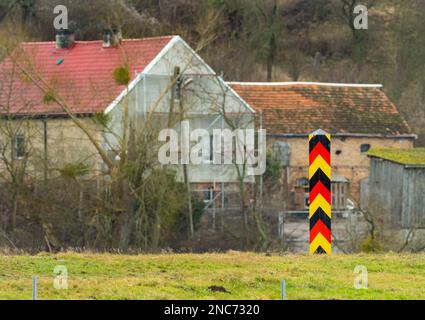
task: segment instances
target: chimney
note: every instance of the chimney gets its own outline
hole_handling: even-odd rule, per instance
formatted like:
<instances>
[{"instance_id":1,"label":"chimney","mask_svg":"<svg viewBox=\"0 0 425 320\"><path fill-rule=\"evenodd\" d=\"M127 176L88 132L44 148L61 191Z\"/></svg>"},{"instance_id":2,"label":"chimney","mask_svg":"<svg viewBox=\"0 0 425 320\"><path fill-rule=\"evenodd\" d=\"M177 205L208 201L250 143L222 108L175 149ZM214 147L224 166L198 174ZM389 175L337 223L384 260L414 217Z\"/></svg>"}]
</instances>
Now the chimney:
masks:
<instances>
[{"instance_id":1,"label":"chimney","mask_svg":"<svg viewBox=\"0 0 425 320\"><path fill-rule=\"evenodd\" d=\"M74 45L75 41L75 37L74 32L70 29L61 29L57 31L56 36L56 48L67 49L71 48Z\"/></svg>"},{"instance_id":2,"label":"chimney","mask_svg":"<svg viewBox=\"0 0 425 320\"><path fill-rule=\"evenodd\" d=\"M112 27L112 28L104 30L103 39L103 47L105 48L114 47L120 44L122 40L122 34L119 28L116 27Z\"/></svg>"}]
</instances>

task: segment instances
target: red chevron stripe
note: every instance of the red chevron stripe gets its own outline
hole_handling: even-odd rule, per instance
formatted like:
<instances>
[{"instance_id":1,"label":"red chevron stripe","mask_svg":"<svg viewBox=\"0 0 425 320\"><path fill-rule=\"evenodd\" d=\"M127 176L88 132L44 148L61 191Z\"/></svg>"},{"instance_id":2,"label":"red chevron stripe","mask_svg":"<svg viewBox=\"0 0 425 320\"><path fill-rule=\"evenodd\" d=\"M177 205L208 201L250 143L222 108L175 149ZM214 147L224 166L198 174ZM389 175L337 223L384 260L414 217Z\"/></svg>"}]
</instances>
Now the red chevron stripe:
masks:
<instances>
[{"instance_id":1,"label":"red chevron stripe","mask_svg":"<svg viewBox=\"0 0 425 320\"><path fill-rule=\"evenodd\" d=\"M315 225L311 231L310 234L310 243L315 239L318 233L320 233L326 238L329 243L332 243L332 239L331 232L320 219Z\"/></svg>"},{"instance_id":2,"label":"red chevron stripe","mask_svg":"<svg viewBox=\"0 0 425 320\"><path fill-rule=\"evenodd\" d=\"M329 151L324 147L322 143L319 142L310 153L309 157L310 161L310 163L311 165L320 154L324 160L330 165L331 165L331 157Z\"/></svg>"},{"instance_id":3,"label":"red chevron stripe","mask_svg":"<svg viewBox=\"0 0 425 320\"><path fill-rule=\"evenodd\" d=\"M330 204L331 204L331 192L325 187L321 181L318 181L310 193L310 202L311 204L320 193L326 201Z\"/></svg>"}]
</instances>

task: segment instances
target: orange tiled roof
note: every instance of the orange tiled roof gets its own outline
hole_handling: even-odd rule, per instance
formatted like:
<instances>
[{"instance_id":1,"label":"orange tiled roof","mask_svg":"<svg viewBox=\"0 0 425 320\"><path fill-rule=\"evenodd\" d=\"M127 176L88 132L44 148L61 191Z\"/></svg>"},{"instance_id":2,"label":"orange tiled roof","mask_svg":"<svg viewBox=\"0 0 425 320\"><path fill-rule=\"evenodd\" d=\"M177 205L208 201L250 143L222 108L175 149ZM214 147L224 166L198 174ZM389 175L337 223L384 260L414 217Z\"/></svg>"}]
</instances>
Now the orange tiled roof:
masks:
<instances>
[{"instance_id":1,"label":"orange tiled roof","mask_svg":"<svg viewBox=\"0 0 425 320\"><path fill-rule=\"evenodd\" d=\"M330 133L397 135L410 134L409 127L398 111L378 85L354 85L311 83L230 83L233 89L249 104L256 110L263 113L263 123L270 134L305 134L310 133L320 128Z\"/></svg>"}]
</instances>

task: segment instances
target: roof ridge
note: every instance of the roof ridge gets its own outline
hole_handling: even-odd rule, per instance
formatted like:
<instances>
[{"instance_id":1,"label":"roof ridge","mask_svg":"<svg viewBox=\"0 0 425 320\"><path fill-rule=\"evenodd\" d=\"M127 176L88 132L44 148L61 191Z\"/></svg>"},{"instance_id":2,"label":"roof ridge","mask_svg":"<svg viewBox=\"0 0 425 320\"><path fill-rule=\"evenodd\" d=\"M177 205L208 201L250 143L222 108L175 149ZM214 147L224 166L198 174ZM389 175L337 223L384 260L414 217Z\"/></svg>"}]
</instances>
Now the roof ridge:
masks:
<instances>
[{"instance_id":1,"label":"roof ridge","mask_svg":"<svg viewBox=\"0 0 425 320\"><path fill-rule=\"evenodd\" d=\"M262 86L260 85L267 86L279 86L302 85L314 85L321 86L342 87L347 87L370 88L381 88L384 86L381 84L361 84L345 83L311 82L234 82L230 81L232 82L227 82L231 85L255 85Z\"/></svg>"},{"instance_id":2,"label":"roof ridge","mask_svg":"<svg viewBox=\"0 0 425 320\"><path fill-rule=\"evenodd\" d=\"M320 128L326 132L358 134L374 134L383 137L391 135L401 138L405 135L407 139L414 139L416 136L407 137L411 131L394 104L389 99L380 85L350 84L314 82L278 82L272 83L250 82L230 82L231 87L258 112L263 113L264 125L269 134L281 134L310 133Z\"/></svg>"},{"instance_id":3,"label":"roof ridge","mask_svg":"<svg viewBox=\"0 0 425 320\"><path fill-rule=\"evenodd\" d=\"M121 41L126 42L145 41L156 40L167 39L171 39L177 36L178 35L168 35L166 36L159 36L140 38L134 38L124 39ZM25 41L21 44L30 45L49 44L53 44L56 42L54 41ZM95 40L76 40L75 43L77 44L81 44L100 43L104 41L100 39L99 39Z\"/></svg>"},{"instance_id":4,"label":"roof ridge","mask_svg":"<svg viewBox=\"0 0 425 320\"><path fill-rule=\"evenodd\" d=\"M131 38L123 39L123 41L140 41L153 40L166 39L171 38L169 39L179 36L177 35L166 35L164 36L156 36L141 38Z\"/></svg>"}]
</instances>

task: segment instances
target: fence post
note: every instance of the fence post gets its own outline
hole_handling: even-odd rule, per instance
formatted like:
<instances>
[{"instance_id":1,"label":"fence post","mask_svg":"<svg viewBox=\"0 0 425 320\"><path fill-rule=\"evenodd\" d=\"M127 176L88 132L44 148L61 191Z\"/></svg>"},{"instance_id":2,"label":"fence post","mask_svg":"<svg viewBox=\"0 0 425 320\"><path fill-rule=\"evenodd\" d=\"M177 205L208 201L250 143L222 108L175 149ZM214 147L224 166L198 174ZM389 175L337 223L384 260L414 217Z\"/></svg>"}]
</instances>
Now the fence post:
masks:
<instances>
[{"instance_id":1,"label":"fence post","mask_svg":"<svg viewBox=\"0 0 425 320\"><path fill-rule=\"evenodd\" d=\"M283 243L284 237L284 213L282 212L281 211L278 215L278 237Z\"/></svg>"},{"instance_id":2,"label":"fence post","mask_svg":"<svg viewBox=\"0 0 425 320\"><path fill-rule=\"evenodd\" d=\"M310 192L309 205L310 235L310 254L330 254L332 251L331 216L331 135L320 129L309 135L309 170Z\"/></svg>"},{"instance_id":3,"label":"fence post","mask_svg":"<svg viewBox=\"0 0 425 320\"><path fill-rule=\"evenodd\" d=\"M38 276L34 275L32 281L32 297L35 302L37 299L37 277Z\"/></svg>"},{"instance_id":4,"label":"fence post","mask_svg":"<svg viewBox=\"0 0 425 320\"><path fill-rule=\"evenodd\" d=\"M281 300L286 300L286 282L287 281L283 280L281 282Z\"/></svg>"}]
</instances>

